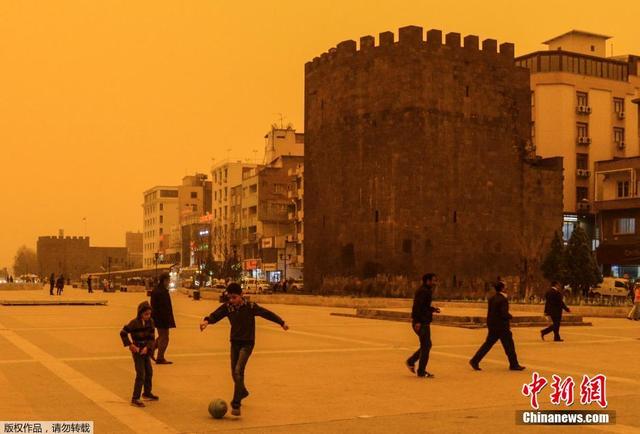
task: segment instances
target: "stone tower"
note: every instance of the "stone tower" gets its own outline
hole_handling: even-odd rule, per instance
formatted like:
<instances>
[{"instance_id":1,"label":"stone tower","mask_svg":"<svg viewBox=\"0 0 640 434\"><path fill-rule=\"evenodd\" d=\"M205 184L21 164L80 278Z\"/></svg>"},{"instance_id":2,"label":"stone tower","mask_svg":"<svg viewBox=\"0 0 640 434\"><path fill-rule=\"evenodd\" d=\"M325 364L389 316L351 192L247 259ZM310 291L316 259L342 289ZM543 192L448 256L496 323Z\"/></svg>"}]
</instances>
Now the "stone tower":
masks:
<instances>
[{"instance_id":1,"label":"stone tower","mask_svg":"<svg viewBox=\"0 0 640 434\"><path fill-rule=\"evenodd\" d=\"M305 65L305 286L318 291L326 277L339 276L369 277L379 273L405 276L414 279L427 270L438 272L445 287L464 288L465 282L494 279L498 276L518 276L527 265L526 246L547 241L562 223L562 159L541 160L533 158L526 152L530 137L530 94L528 70L514 66L514 45L487 39L480 44L477 36L448 33L443 44L441 30L424 31L420 26L401 27L397 42L392 32L380 33L377 46L373 36L361 37L359 47L355 41L345 41Z\"/></svg>"}]
</instances>

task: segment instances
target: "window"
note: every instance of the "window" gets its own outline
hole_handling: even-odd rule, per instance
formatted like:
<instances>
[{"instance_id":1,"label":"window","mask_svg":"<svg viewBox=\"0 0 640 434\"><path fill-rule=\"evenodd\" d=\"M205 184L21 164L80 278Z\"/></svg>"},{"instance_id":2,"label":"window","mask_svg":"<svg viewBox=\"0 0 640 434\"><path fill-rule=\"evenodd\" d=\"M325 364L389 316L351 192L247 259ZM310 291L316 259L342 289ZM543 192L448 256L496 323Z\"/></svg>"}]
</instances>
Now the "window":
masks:
<instances>
[{"instance_id":1,"label":"window","mask_svg":"<svg viewBox=\"0 0 640 434\"><path fill-rule=\"evenodd\" d=\"M617 114L624 113L624 99L622 98L615 98L613 99L614 105L614 112Z\"/></svg>"},{"instance_id":2,"label":"window","mask_svg":"<svg viewBox=\"0 0 640 434\"><path fill-rule=\"evenodd\" d=\"M635 218L619 218L614 221L614 234L616 235L635 234Z\"/></svg>"},{"instance_id":3,"label":"window","mask_svg":"<svg viewBox=\"0 0 640 434\"><path fill-rule=\"evenodd\" d=\"M629 181L618 181L617 186L617 197L621 198L628 197L629 197Z\"/></svg>"},{"instance_id":4,"label":"window","mask_svg":"<svg viewBox=\"0 0 640 434\"><path fill-rule=\"evenodd\" d=\"M162 211L163 211L163 203L160 203L159 206L159 210Z\"/></svg>"},{"instance_id":5,"label":"window","mask_svg":"<svg viewBox=\"0 0 640 434\"><path fill-rule=\"evenodd\" d=\"M162 235L163 233L163 228L160 228L159 231L159 235Z\"/></svg>"},{"instance_id":6,"label":"window","mask_svg":"<svg viewBox=\"0 0 640 434\"><path fill-rule=\"evenodd\" d=\"M596 46L592 45L590 47L591 52L595 52L595 47Z\"/></svg>"},{"instance_id":7,"label":"window","mask_svg":"<svg viewBox=\"0 0 640 434\"><path fill-rule=\"evenodd\" d=\"M163 216L161 215L160 214L159 219L160 224L164 223L163 222Z\"/></svg>"},{"instance_id":8,"label":"window","mask_svg":"<svg viewBox=\"0 0 640 434\"><path fill-rule=\"evenodd\" d=\"M198 196L197 192L190 192L190 196L192 199L196 199Z\"/></svg>"},{"instance_id":9,"label":"window","mask_svg":"<svg viewBox=\"0 0 640 434\"><path fill-rule=\"evenodd\" d=\"M588 199L588 188L586 187L577 187L576 190L576 197L577 201L589 200Z\"/></svg>"},{"instance_id":10,"label":"window","mask_svg":"<svg viewBox=\"0 0 640 434\"><path fill-rule=\"evenodd\" d=\"M404 239L402 243L402 249L403 253L410 254L412 253L412 240L410 239Z\"/></svg>"},{"instance_id":11,"label":"window","mask_svg":"<svg viewBox=\"0 0 640 434\"><path fill-rule=\"evenodd\" d=\"M578 123L577 124L577 131L578 137L588 137L589 135L589 127L587 123L584 123L580 122Z\"/></svg>"},{"instance_id":12,"label":"window","mask_svg":"<svg viewBox=\"0 0 640 434\"><path fill-rule=\"evenodd\" d=\"M622 128L614 127L614 142L618 144L623 143L624 143L625 139L625 132L624 128Z\"/></svg>"},{"instance_id":13,"label":"window","mask_svg":"<svg viewBox=\"0 0 640 434\"><path fill-rule=\"evenodd\" d=\"M578 92L576 93L577 99L577 105L580 106L588 106L588 93L584 92Z\"/></svg>"},{"instance_id":14,"label":"window","mask_svg":"<svg viewBox=\"0 0 640 434\"><path fill-rule=\"evenodd\" d=\"M588 165L588 154L584 153L577 153L576 156L576 167L577 169L588 170L589 166Z\"/></svg>"},{"instance_id":15,"label":"window","mask_svg":"<svg viewBox=\"0 0 640 434\"><path fill-rule=\"evenodd\" d=\"M257 191L257 184L254 184L249 187L249 192L252 193L256 193Z\"/></svg>"},{"instance_id":16,"label":"window","mask_svg":"<svg viewBox=\"0 0 640 434\"><path fill-rule=\"evenodd\" d=\"M176 190L160 190L160 197L178 197L178 191Z\"/></svg>"}]
</instances>

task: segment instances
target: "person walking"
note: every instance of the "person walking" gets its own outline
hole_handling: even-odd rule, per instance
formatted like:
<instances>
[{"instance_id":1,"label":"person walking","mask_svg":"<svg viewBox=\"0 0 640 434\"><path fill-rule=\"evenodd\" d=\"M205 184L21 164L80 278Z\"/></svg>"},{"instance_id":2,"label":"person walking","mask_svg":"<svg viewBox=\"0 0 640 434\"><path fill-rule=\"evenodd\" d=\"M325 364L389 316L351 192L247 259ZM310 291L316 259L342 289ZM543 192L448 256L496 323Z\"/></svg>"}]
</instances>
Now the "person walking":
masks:
<instances>
[{"instance_id":1,"label":"person walking","mask_svg":"<svg viewBox=\"0 0 640 434\"><path fill-rule=\"evenodd\" d=\"M505 288L504 282L498 281L494 286L496 294L489 298L488 303L487 321L488 333L486 340L469 362L472 368L477 371L481 370L479 363L490 350L499 339L509 360L510 370L520 371L526 368L519 364L516 353L512 334L510 328L510 320L513 318L509 311L507 296L504 292Z\"/></svg>"},{"instance_id":2,"label":"person walking","mask_svg":"<svg viewBox=\"0 0 640 434\"><path fill-rule=\"evenodd\" d=\"M429 353L432 346L430 327L433 317L433 313L440 313L440 309L431 305L434 290L437 284L437 276L433 273L426 273L422 279L422 286L416 290L414 297L412 312L412 328L418 337L420 346L416 352L407 359L406 365L410 372L417 374L418 377L432 378L434 375L426 370L429 358ZM418 361L418 368L416 373L415 366Z\"/></svg>"},{"instance_id":3,"label":"person walking","mask_svg":"<svg viewBox=\"0 0 640 434\"><path fill-rule=\"evenodd\" d=\"M64 276L61 274L56 281L56 289L57 287L56 295L62 295L65 283Z\"/></svg>"},{"instance_id":4,"label":"person walking","mask_svg":"<svg viewBox=\"0 0 640 434\"><path fill-rule=\"evenodd\" d=\"M56 282L55 276L52 272L49 278L50 291L50 295L53 296L54 294L54 289Z\"/></svg>"},{"instance_id":5,"label":"person walking","mask_svg":"<svg viewBox=\"0 0 640 434\"><path fill-rule=\"evenodd\" d=\"M640 283L636 283L634 286L634 305L630 312L629 313L627 318L630 320L636 320L636 321L640 319Z\"/></svg>"},{"instance_id":6,"label":"person walking","mask_svg":"<svg viewBox=\"0 0 640 434\"><path fill-rule=\"evenodd\" d=\"M93 293L92 286L92 278L90 274L87 278L87 281L88 293Z\"/></svg>"},{"instance_id":7,"label":"person walking","mask_svg":"<svg viewBox=\"0 0 640 434\"><path fill-rule=\"evenodd\" d=\"M544 314L550 317L552 324L540 331L541 338L544 342L544 336L552 332L554 335L554 341L558 342L562 342L559 332L563 311L570 312L570 310L564 302L563 299L563 295L560 291L560 283L554 280L550 289L546 292L545 297L546 301L545 303Z\"/></svg>"},{"instance_id":8,"label":"person walking","mask_svg":"<svg viewBox=\"0 0 640 434\"><path fill-rule=\"evenodd\" d=\"M169 330L176 327L169 290L170 277L168 273L163 273L160 277L158 284L153 290L150 298L152 310L152 316L158 332L158 336L155 343L158 352L156 356L151 358L158 364L171 364L174 363L165 359L165 355L169 341Z\"/></svg>"}]
</instances>

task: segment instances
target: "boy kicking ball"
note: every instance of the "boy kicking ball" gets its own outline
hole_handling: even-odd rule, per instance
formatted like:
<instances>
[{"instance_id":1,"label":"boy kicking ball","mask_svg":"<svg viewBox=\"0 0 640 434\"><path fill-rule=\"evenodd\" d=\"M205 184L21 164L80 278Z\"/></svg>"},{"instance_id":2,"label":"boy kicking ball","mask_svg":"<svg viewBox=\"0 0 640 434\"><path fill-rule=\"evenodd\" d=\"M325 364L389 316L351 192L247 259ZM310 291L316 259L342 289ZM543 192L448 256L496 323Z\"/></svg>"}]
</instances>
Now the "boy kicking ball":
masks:
<instances>
[{"instance_id":1,"label":"boy kicking ball","mask_svg":"<svg viewBox=\"0 0 640 434\"><path fill-rule=\"evenodd\" d=\"M234 384L234 394L231 403L232 410L231 414L235 416L241 416L241 401L249 395L244 383L244 370L255 345L255 317L259 316L278 324L286 331L290 327L276 314L252 302L247 301L243 298L241 286L236 283L230 283L227 288L228 301L220 306L200 323L201 332L210 324L214 324L227 316L231 325L230 337L231 347L231 367Z\"/></svg>"}]
</instances>

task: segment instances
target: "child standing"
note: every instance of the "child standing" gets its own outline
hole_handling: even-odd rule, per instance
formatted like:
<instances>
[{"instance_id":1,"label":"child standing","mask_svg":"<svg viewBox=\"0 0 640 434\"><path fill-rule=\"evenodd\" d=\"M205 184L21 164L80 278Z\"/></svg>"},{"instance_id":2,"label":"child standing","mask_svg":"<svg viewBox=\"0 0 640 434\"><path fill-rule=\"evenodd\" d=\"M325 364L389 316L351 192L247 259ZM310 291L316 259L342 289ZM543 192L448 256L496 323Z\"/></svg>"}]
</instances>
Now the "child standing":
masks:
<instances>
[{"instance_id":1,"label":"child standing","mask_svg":"<svg viewBox=\"0 0 640 434\"><path fill-rule=\"evenodd\" d=\"M255 344L255 316L259 316L278 324L286 331L290 327L276 314L252 302L246 301L242 296L242 289L238 283L230 283L226 291L229 300L201 321L200 328L202 332L209 324L213 324L228 316L231 326L230 336L231 348L231 363L232 377L234 381L234 395L231 402L232 410L231 415L240 416L241 401L249 395L244 383L244 371Z\"/></svg>"},{"instance_id":2,"label":"child standing","mask_svg":"<svg viewBox=\"0 0 640 434\"><path fill-rule=\"evenodd\" d=\"M145 404L140 401L141 393L144 385L144 392L141 396L148 400L157 401L159 397L151 393L153 372L150 359L155 338L154 324L151 318L151 306L146 300L138 305L137 313L137 317L124 326L120 334L124 346L129 348L132 354L136 373L131 405L138 407L145 407Z\"/></svg>"}]
</instances>

